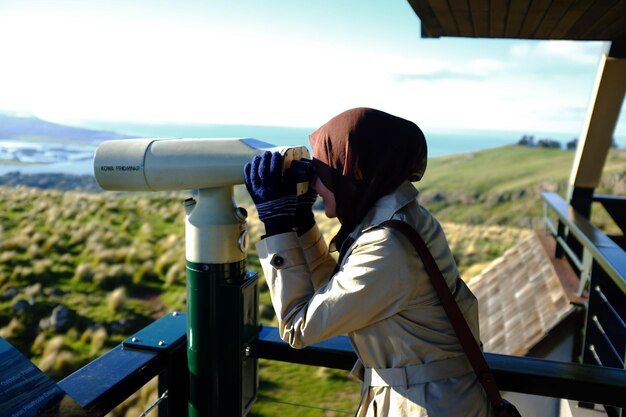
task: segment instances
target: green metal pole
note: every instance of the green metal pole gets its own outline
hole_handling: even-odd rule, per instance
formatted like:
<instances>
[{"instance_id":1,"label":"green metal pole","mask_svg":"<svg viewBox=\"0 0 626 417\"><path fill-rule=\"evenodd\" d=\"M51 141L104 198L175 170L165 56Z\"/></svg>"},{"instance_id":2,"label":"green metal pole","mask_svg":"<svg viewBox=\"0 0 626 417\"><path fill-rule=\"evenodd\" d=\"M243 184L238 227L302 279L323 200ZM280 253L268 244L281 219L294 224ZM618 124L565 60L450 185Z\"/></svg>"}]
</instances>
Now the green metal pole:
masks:
<instances>
[{"instance_id":1,"label":"green metal pole","mask_svg":"<svg viewBox=\"0 0 626 417\"><path fill-rule=\"evenodd\" d=\"M239 282L245 280L245 252L247 248L247 235L245 221L245 213L235 207L233 202L232 187L200 189L197 198L186 200L185 205L187 214L186 229L187 285L187 343L188 365L190 373L190 396L188 406L189 417L218 417L220 410L221 390L230 390L230 388L220 386L220 370L224 368L224 364L220 364L220 339L219 328L223 317L238 316L238 311L219 311L221 289L227 282ZM235 309L239 308L235 303L231 308Z\"/></svg>"},{"instance_id":2,"label":"green metal pole","mask_svg":"<svg viewBox=\"0 0 626 417\"><path fill-rule=\"evenodd\" d=\"M188 312L187 332L188 338L187 349L188 366L190 374L190 396L188 408L189 416L217 416L217 407L219 398L216 397L218 385L218 373L215 361L217 357L216 350L217 339L214 324L211 318L215 317L215 280L209 274L199 271L195 265L202 267L201 264L187 264L187 294Z\"/></svg>"}]
</instances>

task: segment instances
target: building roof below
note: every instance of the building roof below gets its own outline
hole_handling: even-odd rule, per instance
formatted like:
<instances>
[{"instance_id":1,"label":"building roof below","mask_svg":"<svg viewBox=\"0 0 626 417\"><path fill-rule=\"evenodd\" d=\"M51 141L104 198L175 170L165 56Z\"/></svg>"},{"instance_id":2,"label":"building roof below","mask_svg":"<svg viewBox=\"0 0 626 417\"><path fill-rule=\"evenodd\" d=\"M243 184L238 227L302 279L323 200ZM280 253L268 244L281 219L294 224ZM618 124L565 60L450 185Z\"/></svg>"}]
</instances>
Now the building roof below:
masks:
<instances>
[{"instance_id":1,"label":"building roof below","mask_svg":"<svg viewBox=\"0 0 626 417\"><path fill-rule=\"evenodd\" d=\"M480 274L469 281L468 285L479 301L480 329L485 352L519 355L524 355L540 341L563 319L570 313L573 307L552 263L537 234L533 233L492 263Z\"/></svg>"}]
</instances>

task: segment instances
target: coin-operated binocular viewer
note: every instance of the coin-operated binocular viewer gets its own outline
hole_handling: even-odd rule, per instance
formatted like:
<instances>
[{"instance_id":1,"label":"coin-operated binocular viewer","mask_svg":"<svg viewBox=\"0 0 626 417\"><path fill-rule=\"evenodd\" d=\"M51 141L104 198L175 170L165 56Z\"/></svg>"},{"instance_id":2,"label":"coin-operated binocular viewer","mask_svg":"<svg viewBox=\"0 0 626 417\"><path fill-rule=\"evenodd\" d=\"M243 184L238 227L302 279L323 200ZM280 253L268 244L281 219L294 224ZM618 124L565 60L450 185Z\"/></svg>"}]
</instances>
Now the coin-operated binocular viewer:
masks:
<instances>
[{"instance_id":1,"label":"coin-operated binocular viewer","mask_svg":"<svg viewBox=\"0 0 626 417\"><path fill-rule=\"evenodd\" d=\"M187 310L187 356L190 378L189 416L244 416L256 398L258 383L258 361L255 354L258 337L258 292L257 275L246 271L245 262L249 241L246 225L247 211L234 205L232 186L243 183L243 167L254 156L268 150L279 151L285 156L285 169L295 160L308 159L309 153L306 147L275 148L271 145L254 139L129 139L105 142L97 149L94 160L95 178L104 190L133 191L198 190L194 197L185 200L186 220Z\"/></svg>"}]
</instances>

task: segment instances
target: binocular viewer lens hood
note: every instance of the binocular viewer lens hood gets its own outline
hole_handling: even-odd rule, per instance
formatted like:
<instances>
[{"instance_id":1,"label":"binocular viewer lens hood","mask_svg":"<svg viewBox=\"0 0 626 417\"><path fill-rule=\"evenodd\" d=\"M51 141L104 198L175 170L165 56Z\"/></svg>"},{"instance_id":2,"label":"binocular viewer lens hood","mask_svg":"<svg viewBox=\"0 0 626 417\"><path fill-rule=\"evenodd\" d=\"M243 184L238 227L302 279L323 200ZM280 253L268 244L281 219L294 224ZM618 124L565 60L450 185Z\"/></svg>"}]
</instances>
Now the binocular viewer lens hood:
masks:
<instances>
[{"instance_id":1,"label":"binocular viewer lens hood","mask_svg":"<svg viewBox=\"0 0 626 417\"><path fill-rule=\"evenodd\" d=\"M255 155L259 155L266 151L279 152L285 157L284 169L291 167L299 182L308 182L313 175L311 161L299 161L311 159L306 146L280 147L252 138L231 139L219 138L141 139L108 140L98 147L94 157L94 174L99 185L105 190L120 191L158 191L200 189L228 186L243 183L243 168Z\"/></svg>"}]
</instances>

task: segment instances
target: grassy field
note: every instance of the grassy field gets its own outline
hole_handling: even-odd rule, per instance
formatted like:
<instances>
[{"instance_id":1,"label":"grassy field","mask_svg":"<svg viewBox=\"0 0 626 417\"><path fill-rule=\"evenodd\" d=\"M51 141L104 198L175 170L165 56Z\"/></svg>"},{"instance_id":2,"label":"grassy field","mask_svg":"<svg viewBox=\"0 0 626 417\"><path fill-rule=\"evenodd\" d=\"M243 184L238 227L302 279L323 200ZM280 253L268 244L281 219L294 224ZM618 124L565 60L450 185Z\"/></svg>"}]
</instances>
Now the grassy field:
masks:
<instances>
[{"instance_id":1,"label":"grassy field","mask_svg":"<svg viewBox=\"0 0 626 417\"><path fill-rule=\"evenodd\" d=\"M542 215L540 195L542 191L553 191L565 196L568 181L574 157L574 151L568 151L527 147L511 145L503 147L467 154L446 156L429 160L429 165L423 180L417 185L422 192L421 201L443 221L468 224L496 224L516 227L533 228L538 226ZM596 192L617 195L626 195L626 149L612 149L608 156L600 185ZM611 223L602 215L594 219L603 226L609 227Z\"/></svg>"},{"instance_id":2,"label":"grassy field","mask_svg":"<svg viewBox=\"0 0 626 417\"><path fill-rule=\"evenodd\" d=\"M96 194L0 187L0 333L56 380L89 362L153 320L169 311L185 309L184 214L181 204L186 195L180 193L128 194L101 193ZM416 185L421 189L420 201L441 219L463 277L468 279L513 245L539 223L541 215L540 193L543 189L564 193L573 157L572 152L512 146L479 152L431 159L425 179ZM260 361L260 397L251 414L256 417L283 415L316 416L339 416L352 413L358 404L358 385L343 372L276 362ZM599 192L626 195L626 150L612 150ZM138 416L155 394L153 382L110 415L115 416ZM249 226L254 244L263 232L254 209L242 186L235 188L236 201L250 211ZM264 323L276 324L266 284L261 279L260 314ZM317 212L318 223L329 239L336 230L338 223ZM248 255L248 268L258 271L260 266L253 248Z\"/></svg>"}]
</instances>

